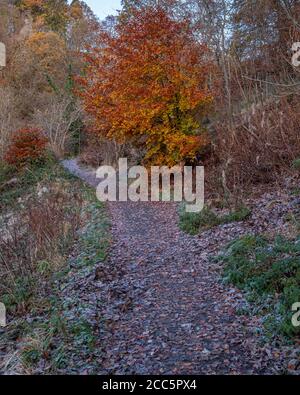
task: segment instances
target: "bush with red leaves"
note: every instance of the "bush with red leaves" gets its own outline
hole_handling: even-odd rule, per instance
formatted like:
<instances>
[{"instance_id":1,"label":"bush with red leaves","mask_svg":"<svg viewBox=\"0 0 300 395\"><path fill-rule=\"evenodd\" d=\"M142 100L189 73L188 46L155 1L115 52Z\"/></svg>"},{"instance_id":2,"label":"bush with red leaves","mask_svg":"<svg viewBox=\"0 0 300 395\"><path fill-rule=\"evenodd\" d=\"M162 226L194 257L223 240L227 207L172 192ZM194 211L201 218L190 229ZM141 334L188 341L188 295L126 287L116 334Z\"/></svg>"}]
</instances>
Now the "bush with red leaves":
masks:
<instances>
[{"instance_id":1,"label":"bush with red leaves","mask_svg":"<svg viewBox=\"0 0 300 395\"><path fill-rule=\"evenodd\" d=\"M46 146L48 141L42 134L40 130L35 128L24 128L15 132L12 137L10 146L7 151L5 156L5 160L8 164L13 165L19 168L32 163L45 159L46 155Z\"/></svg>"}]
</instances>

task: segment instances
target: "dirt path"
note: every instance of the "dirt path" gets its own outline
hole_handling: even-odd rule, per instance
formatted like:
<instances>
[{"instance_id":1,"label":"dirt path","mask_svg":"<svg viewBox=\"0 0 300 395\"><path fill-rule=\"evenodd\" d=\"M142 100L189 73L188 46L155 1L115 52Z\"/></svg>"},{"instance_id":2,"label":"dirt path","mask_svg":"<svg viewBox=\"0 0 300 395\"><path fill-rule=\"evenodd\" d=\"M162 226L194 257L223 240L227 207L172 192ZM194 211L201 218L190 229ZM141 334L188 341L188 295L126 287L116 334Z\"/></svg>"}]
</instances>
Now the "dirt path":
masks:
<instances>
[{"instance_id":1,"label":"dirt path","mask_svg":"<svg viewBox=\"0 0 300 395\"><path fill-rule=\"evenodd\" d=\"M225 286L221 283L218 266L211 258L222 244L243 231L238 224L223 227L222 235L210 230L200 237L192 237L181 232L177 225L177 209L174 204L158 203L129 203L110 203L110 208L113 224L113 243L109 259L106 265L97 267L95 279L101 298L101 334L102 356L98 363L97 373L126 374L227 374L276 373L280 361L276 359L277 351L261 344L261 324L258 318L239 315L238 311L245 303L240 293L236 290ZM94 176L87 170L80 169L75 161L65 161L63 165L92 185L97 185Z\"/></svg>"}]
</instances>

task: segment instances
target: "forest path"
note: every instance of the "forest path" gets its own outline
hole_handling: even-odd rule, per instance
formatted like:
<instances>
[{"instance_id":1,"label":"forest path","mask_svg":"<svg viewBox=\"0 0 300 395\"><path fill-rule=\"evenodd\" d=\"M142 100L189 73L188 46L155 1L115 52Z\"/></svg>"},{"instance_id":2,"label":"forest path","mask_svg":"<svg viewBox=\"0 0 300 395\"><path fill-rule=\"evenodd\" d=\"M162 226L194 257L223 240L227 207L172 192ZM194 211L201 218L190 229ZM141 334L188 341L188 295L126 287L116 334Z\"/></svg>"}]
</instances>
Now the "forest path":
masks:
<instances>
[{"instance_id":1,"label":"forest path","mask_svg":"<svg viewBox=\"0 0 300 395\"><path fill-rule=\"evenodd\" d=\"M232 227L228 226L220 241L218 234L210 230L200 237L192 237L180 231L177 224L178 217L176 204L170 203L127 203L109 203L112 220L112 230L113 242L108 261L96 269L95 279L98 283L102 308L101 314L103 321L99 323L102 335L101 342L103 350L102 357L97 363L97 374L107 374L263 374L276 372L275 353L260 343L261 335L261 323L257 318L238 314L238 310L244 306L243 296L236 290L223 285L220 280L218 263L214 263L212 257L219 249L219 244L233 238L235 233ZM97 185L94 173L79 167L76 160L62 162L64 166L91 185Z\"/></svg>"}]
</instances>

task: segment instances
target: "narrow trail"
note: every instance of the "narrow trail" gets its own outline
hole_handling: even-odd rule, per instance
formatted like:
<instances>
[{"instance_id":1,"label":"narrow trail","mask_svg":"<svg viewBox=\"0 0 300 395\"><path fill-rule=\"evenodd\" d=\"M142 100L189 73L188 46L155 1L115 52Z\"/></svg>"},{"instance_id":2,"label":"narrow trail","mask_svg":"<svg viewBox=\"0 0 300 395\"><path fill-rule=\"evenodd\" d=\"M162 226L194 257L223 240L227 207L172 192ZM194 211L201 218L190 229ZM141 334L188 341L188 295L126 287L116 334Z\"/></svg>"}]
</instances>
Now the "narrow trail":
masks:
<instances>
[{"instance_id":1,"label":"narrow trail","mask_svg":"<svg viewBox=\"0 0 300 395\"><path fill-rule=\"evenodd\" d=\"M238 311L245 303L241 294L236 290L223 285L220 280L218 263L214 263L212 256L219 250L219 245L234 237L234 230L230 226L223 240L217 240L217 236L211 231L206 232L204 236L194 237L182 233L177 226L177 208L175 204L159 203L127 203L109 203L113 226L112 229L113 243L108 261L106 265L113 275L109 276L98 268L95 280L106 287L102 315L106 324L101 340L103 355L97 364L99 374L261 374L276 373L276 364L275 351L261 344L261 324L257 317L251 317L238 314ZM94 174L79 167L76 160L62 162L66 168L92 185L97 185Z\"/></svg>"}]
</instances>

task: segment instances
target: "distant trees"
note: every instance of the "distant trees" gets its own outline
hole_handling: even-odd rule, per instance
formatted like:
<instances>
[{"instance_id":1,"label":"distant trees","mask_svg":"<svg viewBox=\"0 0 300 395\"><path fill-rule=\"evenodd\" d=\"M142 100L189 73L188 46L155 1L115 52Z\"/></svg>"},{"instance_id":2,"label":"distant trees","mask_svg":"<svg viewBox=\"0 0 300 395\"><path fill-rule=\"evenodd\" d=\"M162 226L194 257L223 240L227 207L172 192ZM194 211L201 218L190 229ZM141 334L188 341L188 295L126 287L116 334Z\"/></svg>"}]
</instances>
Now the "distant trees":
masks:
<instances>
[{"instance_id":1,"label":"distant trees","mask_svg":"<svg viewBox=\"0 0 300 395\"><path fill-rule=\"evenodd\" d=\"M99 28L99 22L94 14L84 1L77 0L73 0L70 5L69 10L69 15L68 30L66 35L67 39L67 43L68 49L74 53L78 53L85 50L89 45L91 46L95 43L97 35Z\"/></svg>"},{"instance_id":2,"label":"distant trees","mask_svg":"<svg viewBox=\"0 0 300 395\"><path fill-rule=\"evenodd\" d=\"M275 104L282 95L290 102L294 92L299 94L299 68L292 66L292 43L300 40L300 0L123 0L121 12L100 23L85 2L80 0L30 0L0 1L0 40L7 45L7 67L0 72L0 151L2 158L11 131L30 124L44 128L52 143L59 141L54 151L59 155L63 154L78 131L86 120L87 129L96 131L90 140L94 146L96 132L104 146L116 147L115 153L120 152L117 142L127 147L131 144L138 148L133 151L150 163L173 164L194 158L196 153L202 150L209 140L207 131L203 124L207 125L214 142L219 138L220 130L229 130L221 141L234 140L240 128L236 124L236 117L260 106ZM84 69L85 73L80 80L83 109L79 108L74 92L78 75L82 75ZM253 138L252 127L257 122L251 122L249 138ZM221 120L221 128L216 129L216 120ZM212 101L217 111L210 113ZM224 164L233 162L228 157ZM226 142L225 152L230 144Z\"/></svg>"},{"instance_id":3,"label":"distant trees","mask_svg":"<svg viewBox=\"0 0 300 395\"><path fill-rule=\"evenodd\" d=\"M7 67L0 71L0 162L3 158L13 131L21 127L34 125L42 129L48 137L52 148L56 155L60 156L72 147L75 138L83 127L82 114L73 93L73 76L81 72L83 65L82 59L80 55L89 45L93 45L99 26L99 22L89 7L83 1L77 0L70 2L66 0L30 0L0 1L0 40L6 44L7 52Z\"/></svg>"},{"instance_id":4,"label":"distant trees","mask_svg":"<svg viewBox=\"0 0 300 395\"><path fill-rule=\"evenodd\" d=\"M31 14L40 25L45 25L51 30L55 32L64 33L66 30L69 17L68 12L68 0L22 0L19 2L19 6L22 11L29 11Z\"/></svg>"},{"instance_id":5,"label":"distant trees","mask_svg":"<svg viewBox=\"0 0 300 395\"><path fill-rule=\"evenodd\" d=\"M12 130L16 127L16 121L15 98L13 91L10 87L4 87L0 85L0 162L2 161L5 155L6 151L10 138L10 134Z\"/></svg>"},{"instance_id":6,"label":"distant trees","mask_svg":"<svg viewBox=\"0 0 300 395\"><path fill-rule=\"evenodd\" d=\"M48 140L51 150L57 158L63 158L66 153L74 151L73 147L79 142L74 142L74 138L79 131L81 126L80 121L82 114L80 106L69 97L66 95L56 95L51 97L47 104L42 108L35 111L33 119L42 129Z\"/></svg>"}]
</instances>

